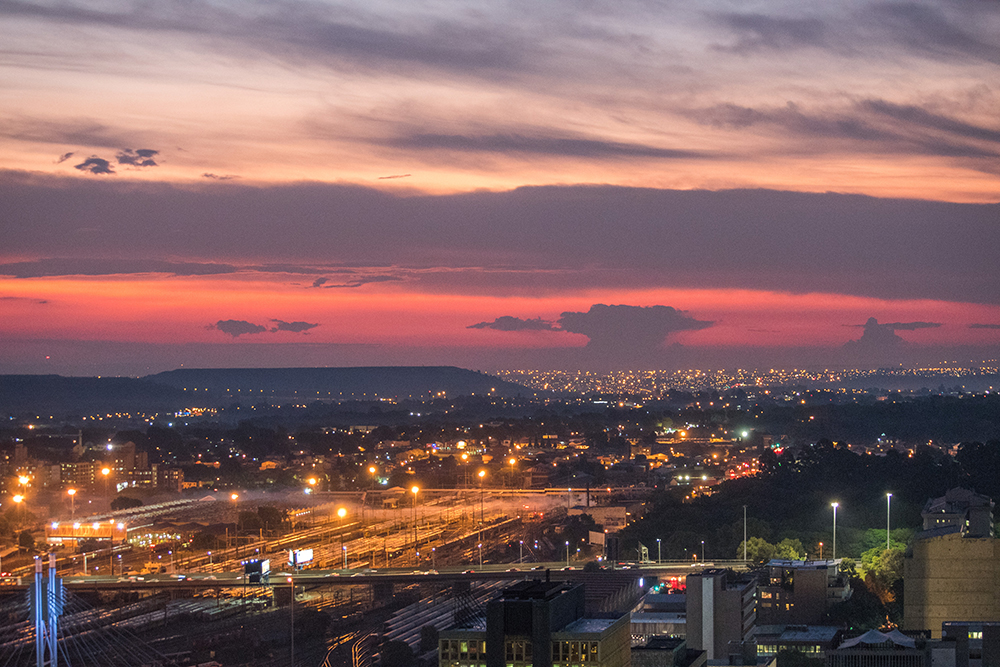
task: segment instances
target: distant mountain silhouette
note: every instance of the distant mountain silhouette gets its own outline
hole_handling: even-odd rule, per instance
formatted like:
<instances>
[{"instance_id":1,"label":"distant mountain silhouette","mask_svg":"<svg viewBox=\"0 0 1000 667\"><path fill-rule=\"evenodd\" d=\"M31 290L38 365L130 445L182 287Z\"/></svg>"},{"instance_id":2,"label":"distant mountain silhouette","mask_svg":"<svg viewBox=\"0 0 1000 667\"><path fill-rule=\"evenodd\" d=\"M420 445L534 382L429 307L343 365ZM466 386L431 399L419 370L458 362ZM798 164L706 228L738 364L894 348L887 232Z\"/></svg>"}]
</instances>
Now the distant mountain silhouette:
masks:
<instances>
[{"instance_id":1,"label":"distant mountain silhouette","mask_svg":"<svg viewBox=\"0 0 1000 667\"><path fill-rule=\"evenodd\" d=\"M167 411L190 405L212 406L230 403L233 399L266 397L271 400L360 400L382 398L425 399L440 395L451 397L471 394L508 396L535 393L524 386L504 381L484 373L453 367L354 367L346 368L197 369L179 369L137 379L131 378L67 377L56 375L0 375L0 413L30 412L55 414L104 412Z\"/></svg>"},{"instance_id":2,"label":"distant mountain silhouette","mask_svg":"<svg viewBox=\"0 0 1000 667\"><path fill-rule=\"evenodd\" d=\"M189 400L184 392L173 387L133 378L105 377L65 377L57 375L1 375L0 380L0 412L7 413L32 412L36 414L114 412L155 411L172 410L181 407Z\"/></svg>"},{"instance_id":3,"label":"distant mountain silhouette","mask_svg":"<svg viewBox=\"0 0 1000 667\"><path fill-rule=\"evenodd\" d=\"M453 367L437 367L357 367L335 368L267 368L179 369L145 377L143 380L185 390L190 397L192 391L206 391L213 395L262 395L270 397L309 399L362 399L366 398L427 399L441 392L448 397L491 394L509 396L533 392L524 386L504 381L484 373Z\"/></svg>"}]
</instances>

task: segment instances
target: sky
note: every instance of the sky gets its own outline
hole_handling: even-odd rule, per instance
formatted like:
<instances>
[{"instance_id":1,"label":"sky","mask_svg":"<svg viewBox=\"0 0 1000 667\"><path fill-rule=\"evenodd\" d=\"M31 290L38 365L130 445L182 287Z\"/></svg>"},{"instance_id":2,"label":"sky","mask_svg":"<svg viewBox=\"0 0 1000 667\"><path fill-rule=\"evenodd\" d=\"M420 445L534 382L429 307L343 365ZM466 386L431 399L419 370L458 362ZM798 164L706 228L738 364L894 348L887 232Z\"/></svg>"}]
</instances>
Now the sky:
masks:
<instances>
[{"instance_id":1,"label":"sky","mask_svg":"<svg viewBox=\"0 0 1000 667\"><path fill-rule=\"evenodd\" d=\"M1000 357L1000 118L1000 3L969 0L922 2L615 2L266 2L0 1L0 373L142 375L184 366L458 365L469 368L651 369L777 366L838 367L976 361Z\"/></svg>"}]
</instances>

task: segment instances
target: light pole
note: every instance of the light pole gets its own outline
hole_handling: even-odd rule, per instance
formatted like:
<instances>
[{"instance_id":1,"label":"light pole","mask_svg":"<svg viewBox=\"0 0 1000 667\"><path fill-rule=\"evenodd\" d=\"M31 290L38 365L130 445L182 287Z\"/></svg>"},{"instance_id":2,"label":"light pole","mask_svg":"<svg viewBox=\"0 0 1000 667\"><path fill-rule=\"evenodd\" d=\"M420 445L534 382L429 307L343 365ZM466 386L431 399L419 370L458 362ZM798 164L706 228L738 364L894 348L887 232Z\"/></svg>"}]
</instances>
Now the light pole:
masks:
<instances>
[{"instance_id":1,"label":"light pole","mask_svg":"<svg viewBox=\"0 0 1000 667\"><path fill-rule=\"evenodd\" d=\"M105 497L109 496L109 476L111 472L110 468L105 467L100 471L104 478L105 492Z\"/></svg>"},{"instance_id":2,"label":"light pole","mask_svg":"<svg viewBox=\"0 0 1000 667\"><path fill-rule=\"evenodd\" d=\"M520 565L523 561L523 540L519 540L519 558L518 562Z\"/></svg>"},{"instance_id":3,"label":"light pole","mask_svg":"<svg viewBox=\"0 0 1000 667\"><path fill-rule=\"evenodd\" d=\"M567 541L565 542L566 550L566 566L569 567L569 542Z\"/></svg>"},{"instance_id":4,"label":"light pole","mask_svg":"<svg viewBox=\"0 0 1000 667\"><path fill-rule=\"evenodd\" d=\"M66 491L71 500L71 519L75 521L75 497L77 490L73 488L71 488Z\"/></svg>"},{"instance_id":5,"label":"light pole","mask_svg":"<svg viewBox=\"0 0 1000 667\"><path fill-rule=\"evenodd\" d=\"M16 504L18 508L25 499L24 495L18 494L12 497L12 499ZM24 517L22 514L22 521ZM26 510L23 511L26 513ZM16 508L15 513L16 515Z\"/></svg>"},{"instance_id":6,"label":"light pole","mask_svg":"<svg viewBox=\"0 0 1000 667\"><path fill-rule=\"evenodd\" d=\"M287 580L290 587L290 664L294 667L295 661L294 638L294 598L295 596L294 585L292 577L288 577Z\"/></svg>"},{"instance_id":7,"label":"light pole","mask_svg":"<svg viewBox=\"0 0 1000 667\"><path fill-rule=\"evenodd\" d=\"M343 569L346 570L348 569L348 549L347 545L342 545L343 557Z\"/></svg>"},{"instance_id":8,"label":"light pole","mask_svg":"<svg viewBox=\"0 0 1000 667\"><path fill-rule=\"evenodd\" d=\"M703 564L704 564L705 558L705 541L701 539L701 559Z\"/></svg>"},{"instance_id":9,"label":"light pole","mask_svg":"<svg viewBox=\"0 0 1000 667\"><path fill-rule=\"evenodd\" d=\"M413 531L414 543L415 565L419 565L417 524L416 509L417 495L419 491L419 487L415 485L410 489L413 494L413 503L412 507L413 515Z\"/></svg>"},{"instance_id":10,"label":"light pole","mask_svg":"<svg viewBox=\"0 0 1000 667\"><path fill-rule=\"evenodd\" d=\"M368 471L372 477L372 488L374 491L376 480L376 474L377 470L375 466L369 466Z\"/></svg>"},{"instance_id":11,"label":"light pole","mask_svg":"<svg viewBox=\"0 0 1000 667\"><path fill-rule=\"evenodd\" d=\"M479 558L479 565L481 569L483 566L483 560L482 549L483 545L481 542L478 544Z\"/></svg>"},{"instance_id":12,"label":"light pole","mask_svg":"<svg viewBox=\"0 0 1000 667\"><path fill-rule=\"evenodd\" d=\"M744 563L747 559L747 506L743 505L743 557Z\"/></svg>"},{"instance_id":13,"label":"light pole","mask_svg":"<svg viewBox=\"0 0 1000 667\"><path fill-rule=\"evenodd\" d=\"M484 519L484 494L483 483L486 472L485 470L478 470L478 476L480 481L481 499L481 512L479 536L479 541L482 542L482 538Z\"/></svg>"},{"instance_id":14,"label":"light pole","mask_svg":"<svg viewBox=\"0 0 1000 667\"><path fill-rule=\"evenodd\" d=\"M837 523L836 519L837 515L837 509L839 506L839 502L832 502L831 505L833 509L833 528L832 551L832 559L836 561L836 527Z\"/></svg>"},{"instance_id":15,"label":"light pole","mask_svg":"<svg viewBox=\"0 0 1000 667\"><path fill-rule=\"evenodd\" d=\"M230 497L234 504L234 506L237 510L237 515L236 520L234 524L234 539L236 543L236 549L237 557L239 554L239 542L238 537L239 517L238 506L237 502L240 494L233 492Z\"/></svg>"},{"instance_id":16,"label":"light pole","mask_svg":"<svg viewBox=\"0 0 1000 667\"><path fill-rule=\"evenodd\" d=\"M515 488L515 472L516 459L512 457L509 460L509 464L511 467L511 489Z\"/></svg>"},{"instance_id":17,"label":"light pole","mask_svg":"<svg viewBox=\"0 0 1000 667\"><path fill-rule=\"evenodd\" d=\"M657 559L657 563L660 564L662 560L661 557L661 540L662 539L658 538L656 539L657 545L657 553L658 557Z\"/></svg>"},{"instance_id":18,"label":"light pole","mask_svg":"<svg viewBox=\"0 0 1000 667\"><path fill-rule=\"evenodd\" d=\"M890 512L892 492L886 494L887 506L886 541L886 550L890 549Z\"/></svg>"}]
</instances>

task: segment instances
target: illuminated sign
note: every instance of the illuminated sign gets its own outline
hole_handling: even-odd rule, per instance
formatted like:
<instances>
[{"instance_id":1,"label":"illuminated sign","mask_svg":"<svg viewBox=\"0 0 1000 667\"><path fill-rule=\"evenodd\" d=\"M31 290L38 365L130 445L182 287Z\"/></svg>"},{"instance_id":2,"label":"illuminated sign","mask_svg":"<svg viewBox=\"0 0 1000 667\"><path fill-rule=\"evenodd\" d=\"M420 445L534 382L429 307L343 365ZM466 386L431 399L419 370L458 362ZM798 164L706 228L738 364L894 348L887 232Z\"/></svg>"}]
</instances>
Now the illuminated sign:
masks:
<instances>
[{"instance_id":1,"label":"illuminated sign","mask_svg":"<svg viewBox=\"0 0 1000 667\"><path fill-rule=\"evenodd\" d=\"M312 561L313 559L313 549L304 549L302 550L290 550L289 555L288 564L294 566L300 566Z\"/></svg>"}]
</instances>

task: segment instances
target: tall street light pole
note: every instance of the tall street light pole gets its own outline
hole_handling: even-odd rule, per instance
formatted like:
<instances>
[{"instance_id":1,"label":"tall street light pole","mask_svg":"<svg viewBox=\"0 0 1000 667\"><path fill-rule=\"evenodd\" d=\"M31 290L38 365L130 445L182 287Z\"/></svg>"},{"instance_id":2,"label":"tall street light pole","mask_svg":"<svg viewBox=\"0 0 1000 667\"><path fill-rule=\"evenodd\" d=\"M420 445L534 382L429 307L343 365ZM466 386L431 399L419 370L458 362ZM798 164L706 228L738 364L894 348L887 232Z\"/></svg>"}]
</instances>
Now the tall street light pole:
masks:
<instances>
[{"instance_id":1,"label":"tall street light pole","mask_svg":"<svg viewBox=\"0 0 1000 667\"><path fill-rule=\"evenodd\" d=\"M705 558L705 541L701 539L701 552L702 550L701 559L703 564L704 564Z\"/></svg>"},{"instance_id":2,"label":"tall street light pole","mask_svg":"<svg viewBox=\"0 0 1000 667\"><path fill-rule=\"evenodd\" d=\"M892 493L886 493L887 505L887 511L886 534L886 550L890 549L890 513L891 501Z\"/></svg>"},{"instance_id":3,"label":"tall street light pole","mask_svg":"<svg viewBox=\"0 0 1000 667\"><path fill-rule=\"evenodd\" d=\"M75 519L75 499L76 489L72 488L67 490L67 493L70 497L71 501L71 519Z\"/></svg>"},{"instance_id":4,"label":"tall street light pole","mask_svg":"<svg viewBox=\"0 0 1000 667\"><path fill-rule=\"evenodd\" d=\"M661 539L657 538L657 562L659 565L662 561L661 554Z\"/></svg>"},{"instance_id":5,"label":"tall street light pole","mask_svg":"<svg viewBox=\"0 0 1000 667\"><path fill-rule=\"evenodd\" d=\"M743 504L743 557L744 563L747 559L747 506Z\"/></svg>"},{"instance_id":6,"label":"tall street light pole","mask_svg":"<svg viewBox=\"0 0 1000 667\"><path fill-rule=\"evenodd\" d=\"M481 499L481 515L480 519L479 542L482 542L483 526L485 520L484 517L484 492L483 483L486 472L485 470L479 470L478 475L480 481Z\"/></svg>"},{"instance_id":7,"label":"tall street light pole","mask_svg":"<svg viewBox=\"0 0 1000 667\"><path fill-rule=\"evenodd\" d=\"M415 565L419 565L418 538L417 528L416 509L417 495L419 491L419 486L414 486L410 489L413 494L413 503L412 507L413 513L413 531L414 543Z\"/></svg>"},{"instance_id":8,"label":"tall street light pole","mask_svg":"<svg viewBox=\"0 0 1000 667\"><path fill-rule=\"evenodd\" d=\"M832 551L832 559L836 561L836 542L837 510L839 506L839 502L832 502L831 505L833 509L833 528Z\"/></svg>"}]
</instances>

